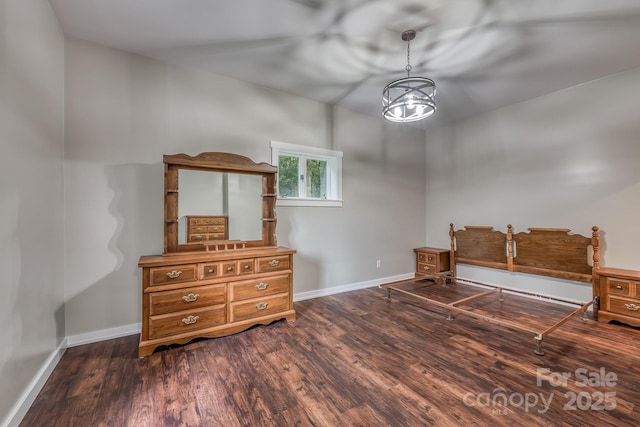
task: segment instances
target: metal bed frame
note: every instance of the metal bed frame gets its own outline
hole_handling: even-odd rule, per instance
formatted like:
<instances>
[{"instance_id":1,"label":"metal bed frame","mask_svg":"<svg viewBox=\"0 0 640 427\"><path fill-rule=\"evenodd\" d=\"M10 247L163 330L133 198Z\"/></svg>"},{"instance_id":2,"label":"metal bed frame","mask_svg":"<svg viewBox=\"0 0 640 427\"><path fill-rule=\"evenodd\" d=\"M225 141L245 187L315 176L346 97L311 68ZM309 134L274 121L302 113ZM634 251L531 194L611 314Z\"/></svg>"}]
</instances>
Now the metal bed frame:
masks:
<instances>
[{"instance_id":1,"label":"metal bed frame","mask_svg":"<svg viewBox=\"0 0 640 427\"><path fill-rule=\"evenodd\" d=\"M459 313L476 319L523 332L532 334L536 344L534 354L544 355L542 348L543 339L572 318L583 312L583 319L587 319L586 312L591 305L597 310L597 302L594 300L582 303L530 292L507 288L456 277L456 264L466 264L563 279L590 283L595 287L597 278L596 271L599 267L599 228L594 226L591 238L571 233L569 229L545 228L530 228L528 233L519 233L514 235L512 226L508 225L506 234L485 226L465 226L463 230L454 231L454 226L450 223L450 271L439 275L417 275L412 279L380 285L388 290L389 299L392 290L414 297L429 304L448 310L447 320L453 321L452 313ZM544 330L537 330L515 323L472 311L460 306L475 300L498 293L500 302L504 301L503 291L527 296L531 296L579 307L571 313ZM443 284L469 283L486 289L480 293L446 303L400 288L399 285L431 278ZM590 264L588 255L590 247L593 251Z\"/></svg>"}]
</instances>

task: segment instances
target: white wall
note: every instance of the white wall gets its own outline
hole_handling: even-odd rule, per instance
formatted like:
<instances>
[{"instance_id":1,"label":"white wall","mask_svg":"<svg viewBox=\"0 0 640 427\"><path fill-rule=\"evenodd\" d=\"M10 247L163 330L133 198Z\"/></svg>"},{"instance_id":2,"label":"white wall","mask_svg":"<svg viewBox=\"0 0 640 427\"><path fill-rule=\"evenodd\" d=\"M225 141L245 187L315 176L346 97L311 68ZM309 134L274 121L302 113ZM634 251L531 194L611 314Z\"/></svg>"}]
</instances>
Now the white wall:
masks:
<instances>
[{"instance_id":1,"label":"white wall","mask_svg":"<svg viewBox=\"0 0 640 427\"><path fill-rule=\"evenodd\" d=\"M640 239L638 216L640 209L640 123L640 99L634 89L640 87L640 69L635 69L494 111L448 127L441 127L427 132L427 239L430 245L448 247L448 223L453 222L457 229L467 225L490 225L504 232L510 222L518 232L530 227L550 227L571 228L575 233L590 236L593 225L601 227L601 266L640 269L637 243ZM459 274L481 280L524 288L537 288L547 293L586 301L592 297L589 285L574 285L546 279L535 281L529 276L504 273L497 275L483 269L465 268Z\"/></svg>"},{"instance_id":2,"label":"white wall","mask_svg":"<svg viewBox=\"0 0 640 427\"><path fill-rule=\"evenodd\" d=\"M163 252L163 176L162 155L184 152L193 155L206 151L227 151L247 156L256 161L270 162L270 139L344 151L343 208L278 207L278 244L295 248L294 293L299 296L335 287L413 272L413 247L423 244L425 233L425 132L386 124L381 119L371 118L309 100L200 71L187 70L150 59L66 37L66 125L65 159L66 201L66 327L71 342L107 329L107 334L140 322L141 278L137 264L139 256ZM376 259L382 260L382 267L376 270Z\"/></svg>"},{"instance_id":3,"label":"white wall","mask_svg":"<svg viewBox=\"0 0 640 427\"><path fill-rule=\"evenodd\" d=\"M20 403L29 399L26 395L50 360L59 356L57 350L64 340L63 223L63 94L64 52L63 37L48 2L33 0L0 0L0 213L0 264L2 296L0 302L0 426L21 418Z\"/></svg>"}]
</instances>

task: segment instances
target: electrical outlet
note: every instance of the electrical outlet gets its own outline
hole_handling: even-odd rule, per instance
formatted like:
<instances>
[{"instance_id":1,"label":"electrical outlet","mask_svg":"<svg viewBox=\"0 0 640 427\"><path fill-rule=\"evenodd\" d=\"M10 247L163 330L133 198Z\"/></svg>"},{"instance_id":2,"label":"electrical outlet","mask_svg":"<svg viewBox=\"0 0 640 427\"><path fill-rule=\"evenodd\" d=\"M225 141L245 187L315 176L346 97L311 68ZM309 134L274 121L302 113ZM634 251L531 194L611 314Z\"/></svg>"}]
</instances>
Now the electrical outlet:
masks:
<instances>
[{"instance_id":1,"label":"electrical outlet","mask_svg":"<svg viewBox=\"0 0 640 427\"><path fill-rule=\"evenodd\" d=\"M377 268L381 268L381 260L377 260L376 262L376 266Z\"/></svg>"}]
</instances>

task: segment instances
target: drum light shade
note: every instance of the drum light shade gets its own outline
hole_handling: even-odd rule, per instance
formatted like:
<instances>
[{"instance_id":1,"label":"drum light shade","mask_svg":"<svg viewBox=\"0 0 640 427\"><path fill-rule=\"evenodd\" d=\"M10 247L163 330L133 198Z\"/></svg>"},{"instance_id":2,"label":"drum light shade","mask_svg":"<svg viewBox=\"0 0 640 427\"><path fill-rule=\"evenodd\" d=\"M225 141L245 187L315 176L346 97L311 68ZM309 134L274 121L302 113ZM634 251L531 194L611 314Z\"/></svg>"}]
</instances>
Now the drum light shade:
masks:
<instances>
[{"instance_id":1,"label":"drum light shade","mask_svg":"<svg viewBox=\"0 0 640 427\"><path fill-rule=\"evenodd\" d=\"M402 33L402 39L407 41L407 65L405 68L407 72L407 77L389 83L383 90L383 117L388 120L394 122L411 122L420 120L428 117L434 114L436 109L435 98L436 90L434 81L424 77L410 77L411 68L410 61L410 41L414 39L416 34L415 30L407 30Z\"/></svg>"}]
</instances>

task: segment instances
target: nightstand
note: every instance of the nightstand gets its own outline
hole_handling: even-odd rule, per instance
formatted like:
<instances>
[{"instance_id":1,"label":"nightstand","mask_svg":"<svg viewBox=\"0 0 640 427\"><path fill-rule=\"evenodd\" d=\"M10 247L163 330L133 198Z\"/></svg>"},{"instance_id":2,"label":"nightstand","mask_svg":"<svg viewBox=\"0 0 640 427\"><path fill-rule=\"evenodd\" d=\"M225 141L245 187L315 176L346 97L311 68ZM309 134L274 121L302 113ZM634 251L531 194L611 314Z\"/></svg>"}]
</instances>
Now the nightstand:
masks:
<instances>
[{"instance_id":1,"label":"nightstand","mask_svg":"<svg viewBox=\"0 0 640 427\"><path fill-rule=\"evenodd\" d=\"M429 247L414 248L416 255L416 277L423 276L426 278L432 278L436 281L445 283L447 277L451 277L449 250Z\"/></svg>"},{"instance_id":2,"label":"nightstand","mask_svg":"<svg viewBox=\"0 0 640 427\"><path fill-rule=\"evenodd\" d=\"M600 304L600 308L598 312L598 320L605 322L616 320L620 322L634 326L640 326L640 271L611 268L602 268L597 270L599 285L597 291L599 290Z\"/></svg>"}]
</instances>

